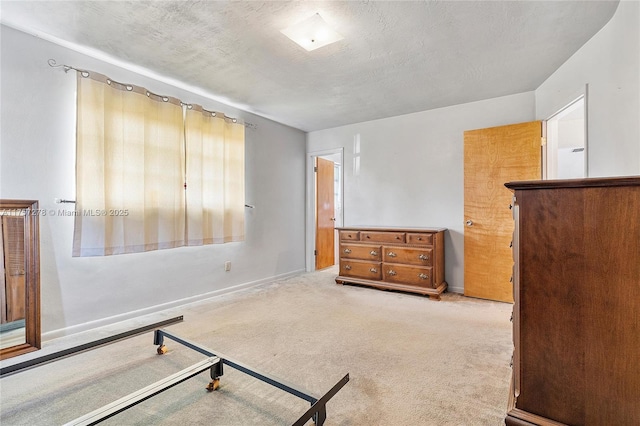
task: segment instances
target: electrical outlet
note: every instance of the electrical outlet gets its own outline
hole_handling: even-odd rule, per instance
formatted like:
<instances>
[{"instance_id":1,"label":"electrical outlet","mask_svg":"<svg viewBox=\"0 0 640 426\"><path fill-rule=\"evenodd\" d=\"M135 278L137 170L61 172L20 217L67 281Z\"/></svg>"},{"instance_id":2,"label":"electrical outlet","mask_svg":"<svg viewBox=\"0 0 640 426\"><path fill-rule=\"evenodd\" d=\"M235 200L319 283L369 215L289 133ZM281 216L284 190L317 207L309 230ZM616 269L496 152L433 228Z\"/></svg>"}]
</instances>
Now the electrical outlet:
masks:
<instances>
[{"instance_id":1,"label":"electrical outlet","mask_svg":"<svg viewBox=\"0 0 640 426\"><path fill-rule=\"evenodd\" d=\"M231 261L226 261L224 265L224 268L226 272L230 271L231 269Z\"/></svg>"}]
</instances>

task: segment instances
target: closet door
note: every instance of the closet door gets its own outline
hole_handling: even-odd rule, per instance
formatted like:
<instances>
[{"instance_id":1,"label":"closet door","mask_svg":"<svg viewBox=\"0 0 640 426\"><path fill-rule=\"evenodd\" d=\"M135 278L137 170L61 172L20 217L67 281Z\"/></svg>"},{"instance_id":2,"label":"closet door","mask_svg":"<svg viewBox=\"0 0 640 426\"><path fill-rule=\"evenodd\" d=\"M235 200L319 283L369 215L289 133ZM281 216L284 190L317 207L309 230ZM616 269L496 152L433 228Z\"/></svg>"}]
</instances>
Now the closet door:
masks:
<instances>
[{"instance_id":1,"label":"closet door","mask_svg":"<svg viewBox=\"0 0 640 426\"><path fill-rule=\"evenodd\" d=\"M464 218L465 222L464 243L464 294L467 296L513 303L512 285L510 279L512 272L513 260L510 246L513 230L513 219L509 206L512 202L512 193L503 185L510 181L532 180L541 179L541 148L542 126L540 121L530 122L464 132Z\"/></svg>"}]
</instances>

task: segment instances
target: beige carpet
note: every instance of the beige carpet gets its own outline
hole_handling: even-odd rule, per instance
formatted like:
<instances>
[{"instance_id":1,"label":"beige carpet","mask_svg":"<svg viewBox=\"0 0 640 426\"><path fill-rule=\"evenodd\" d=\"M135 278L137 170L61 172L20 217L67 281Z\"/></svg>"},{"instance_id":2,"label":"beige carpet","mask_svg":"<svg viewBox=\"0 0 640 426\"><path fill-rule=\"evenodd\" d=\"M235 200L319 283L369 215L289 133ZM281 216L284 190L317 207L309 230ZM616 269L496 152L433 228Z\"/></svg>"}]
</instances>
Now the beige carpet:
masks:
<instances>
[{"instance_id":1,"label":"beige carpet","mask_svg":"<svg viewBox=\"0 0 640 426\"><path fill-rule=\"evenodd\" d=\"M501 425L507 405L512 347L510 316L512 305L445 294L439 303L420 296L347 285L335 285L335 270L331 269L284 280L92 332L46 342L42 353L181 314L186 320L166 329L321 395L348 372L352 380L327 404L329 425ZM204 357L172 342L168 344L170 352L162 356L156 355L151 332L140 336L3 378L0 382L0 422L1 426L62 424L197 362ZM289 425L308 408L306 402L227 367L219 390L211 394L203 390L210 378L206 372L106 421L107 425Z\"/></svg>"}]
</instances>

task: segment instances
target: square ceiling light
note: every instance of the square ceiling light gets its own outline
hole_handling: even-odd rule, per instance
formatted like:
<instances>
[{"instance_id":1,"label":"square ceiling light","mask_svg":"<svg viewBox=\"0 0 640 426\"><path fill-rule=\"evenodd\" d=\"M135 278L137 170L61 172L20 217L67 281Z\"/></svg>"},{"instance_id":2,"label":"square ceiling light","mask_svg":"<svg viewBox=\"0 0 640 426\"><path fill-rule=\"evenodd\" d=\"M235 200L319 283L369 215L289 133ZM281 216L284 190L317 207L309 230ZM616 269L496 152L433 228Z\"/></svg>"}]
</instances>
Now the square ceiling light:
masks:
<instances>
[{"instance_id":1,"label":"square ceiling light","mask_svg":"<svg viewBox=\"0 0 640 426\"><path fill-rule=\"evenodd\" d=\"M332 29L322 18L317 12L312 16L280 31L307 51L311 51L343 39L343 36Z\"/></svg>"}]
</instances>

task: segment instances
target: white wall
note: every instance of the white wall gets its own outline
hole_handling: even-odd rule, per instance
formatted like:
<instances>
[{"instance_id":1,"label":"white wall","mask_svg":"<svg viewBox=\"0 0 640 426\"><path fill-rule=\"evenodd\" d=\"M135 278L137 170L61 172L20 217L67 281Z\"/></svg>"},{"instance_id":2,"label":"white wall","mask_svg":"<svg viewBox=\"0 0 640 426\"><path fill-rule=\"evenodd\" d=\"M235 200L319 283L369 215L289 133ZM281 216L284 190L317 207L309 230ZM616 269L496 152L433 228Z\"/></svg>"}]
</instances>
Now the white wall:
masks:
<instances>
[{"instance_id":1,"label":"white wall","mask_svg":"<svg viewBox=\"0 0 640 426\"><path fill-rule=\"evenodd\" d=\"M70 208L54 203L54 198L75 199L75 72L68 73L49 67L46 60L54 57L58 62L103 73L116 80L143 86L156 93L169 95L238 117L257 125L257 129L246 129L246 202L257 207L246 210L246 242L200 247L190 247L136 254L87 258L71 258L73 217L40 217L42 328L48 338L149 312L187 298L196 299L210 292L298 272L304 270L305 148L304 132L272 122L178 88L157 81L7 27L1 26L1 93L0 198L39 199L41 209ZM225 273L223 267L226 260L232 261L232 271Z\"/></svg>"},{"instance_id":2,"label":"white wall","mask_svg":"<svg viewBox=\"0 0 640 426\"><path fill-rule=\"evenodd\" d=\"M535 92L537 118L544 120L577 97L588 84L587 111L588 149L589 177L632 175L640 175L640 1L621 1L615 14L605 26L540 86Z\"/></svg>"},{"instance_id":3,"label":"white wall","mask_svg":"<svg viewBox=\"0 0 640 426\"><path fill-rule=\"evenodd\" d=\"M329 129L309 133L307 137L307 152L344 147L344 222L346 226L365 225L392 226L442 227L449 228L445 240L445 277L452 291L463 292L463 277L464 233L463 218L464 199L463 188L463 131L529 121L535 118L534 92L520 94ZM354 173L354 140L359 136L361 149L359 174Z\"/></svg>"}]
</instances>

